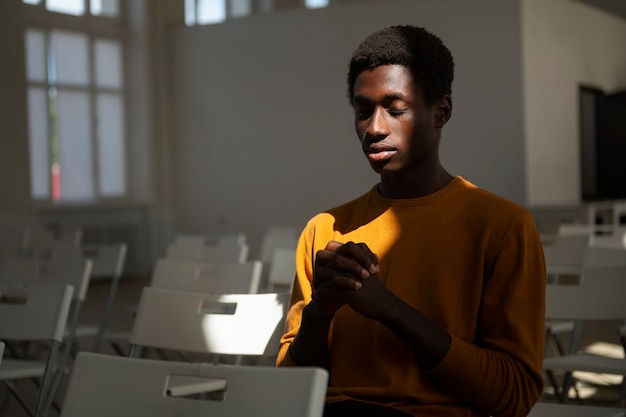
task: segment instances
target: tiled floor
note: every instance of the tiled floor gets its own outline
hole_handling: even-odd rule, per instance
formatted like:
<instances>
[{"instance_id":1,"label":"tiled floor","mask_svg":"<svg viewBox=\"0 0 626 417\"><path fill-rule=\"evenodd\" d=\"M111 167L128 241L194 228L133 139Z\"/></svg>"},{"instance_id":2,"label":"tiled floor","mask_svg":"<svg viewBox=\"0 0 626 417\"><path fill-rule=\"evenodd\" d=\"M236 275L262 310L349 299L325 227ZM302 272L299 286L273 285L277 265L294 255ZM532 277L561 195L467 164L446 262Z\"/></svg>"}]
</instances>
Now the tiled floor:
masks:
<instances>
[{"instance_id":1,"label":"tiled floor","mask_svg":"<svg viewBox=\"0 0 626 417\"><path fill-rule=\"evenodd\" d=\"M143 287L148 283L148 279L135 278L121 280L110 327L113 330L130 330L132 319L131 307L137 305ZM614 405L619 393L619 380L606 376L588 378L590 375L579 375L587 381L579 384L579 391L587 404L602 405ZM589 349L610 348L619 355L623 354L616 335L615 330L618 323L598 322L590 322L585 325L583 334L582 345ZM108 281L91 282L86 302L81 311L81 323L96 323L100 318L103 311L109 287ZM22 417L28 415L12 397L8 396L4 385L0 385L0 416ZM34 398L36 392L33 385L30 381L19 381L18 386L28 398ZM66 375L56 396L58 405L62 403L64 397L67 380ZM546 388L541 401L554 401L549 384L546 383ZM84 339L79 346L87 350L91 345L93 340ZM115 354L114 350L107 344L102 352L106 353ZM57 410L51 410L50 417L58 416ZM569 342L565 336L564 343ZM550 349L547 354L553 354Z\"/></svg>"}]
</instances>

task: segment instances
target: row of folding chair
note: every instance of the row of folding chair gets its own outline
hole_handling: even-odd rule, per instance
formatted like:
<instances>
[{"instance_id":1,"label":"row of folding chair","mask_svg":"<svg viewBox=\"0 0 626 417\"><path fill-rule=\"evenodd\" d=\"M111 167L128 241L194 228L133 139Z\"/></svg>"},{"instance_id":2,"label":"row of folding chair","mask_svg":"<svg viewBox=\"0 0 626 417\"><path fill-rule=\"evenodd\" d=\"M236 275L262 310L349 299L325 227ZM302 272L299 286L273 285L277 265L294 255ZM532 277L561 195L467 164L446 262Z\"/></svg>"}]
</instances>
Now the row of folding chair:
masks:
<instances>
[{"instance_id":1,"label":"row of folding chair","mask_svg":"<svg viewBox=\"0 0 626 417\"><path fill-rule=\"evenodd\" d=\"M258 260L262 263L261 282L259 291L270 292L278 290L290 290L295 274L295 253L300 230L294 227L273 225L269 227L262 237L258 256L250 257L246 234L242 232L228 233L178 233L166 249L165 258L185 261L200 262L215 264L220 263L246 262L250 260Z\"/></svg>"},{"instance_id":2,"label":"row of folding chair","mask_svg":"<svg viewBox=\"0 0 626 417\"><path fill-rule=\"evenodd\" d=\"M621 322L626 318L626 303L624 297L626 293L626 266L610 266L604 267L583 268L578 274L578 282L569 285L557 284L548 285L546 292L546 318L561 320L572 320L576 322L575 331L570 349L565 354L544 358L544 368L559 400L565 403L568 399L570 387L574 384L573 375L574 371L612 374L626 376L626 359L597 355L581 352L579 345L585 323L594 320ZM623 404L626 393L626 385L622 381L619 402ZM559 384L555 378L555 373L558 369L564 373L563 381ZM615 336L616 346L620 347L618 330L616 327Z\"/></svg>"},{"instance_id":3,"label":"row of folding chair","mask_svg":"<svg viewBox=\"0 0 626 417\"><path fill-rule=\"evenodd\" d=\"M242 263L211 263L188 261L166 258L162 258L157 260L151 277L147 287L152 288L158 288L199 293L257 293L259 288L262 264L258 261L253 261ZM122 346L129 344L131 331L125 330L110 331L105 334L104 338L119 355L126 355L127 351ZM129 315L136 316L137 306L128 306Z\"/></svg>"},{"instance_id":4,"label":"row of folding chair","mask_svg":"<svg viewBox=\"0 0 626 417\"><path fill-rule=\"evenodd\" d=\"M67 230L54 230L38 225L34 225L30 224L21 226L4 224L0 226L0 256L11 257L34 258L40 258L49 256L54 246L59 245L68 245L77 246L82 243L83 233L82 227L77 227Z\"/></svg>"},{"instance_id":5,"label":"row of folding chair","mask_svg":"<svg viewBox=\"0 0 626 417\"><path fill-rule=\"evenodd\" d=\"M234 365L241 365L245 357L249 364L257 364L265 358L273 365L278 350L280 337L283 332L290 291L274 292L261 291L261 279L264 264L259 260L241 262L235 257L202 258L200 262L196 256L180 256L185 251L193 250L195 254L219 247L220 243L206 244L204 238L185 236L176 239L174 244L169 246L165 257L157 260L148 285L143 288L132 324L132 330L124 334L111 335L120 342L120 336L128 338L129 350L128 355L132 357L145 357L146 350L157 352L161 360L169 360L168 352L174 352L189 362L200 362L218 364L225 356L234 357ZM282 253L284 263L295 267L295 255ZM171 383L176 390L189 390L189 382ZM240 239L229 239L222 249L229 245L231 250L242 243ZM125 355L118 342L114 346L118 354ZM281 268L276 268L276 274L280 273Z\"/></svg>"},{"instance_id":6,"label":"row of folding chair","mask_svg":"<svg viewBox=\"0 0 626 417\"><path fill-rule=\"evenodd\" d=\"M44 259L32 258L5 258L0 265L0 283L14 285L66 284L72 286L73 294L70 312L65 324L63 342L60 348L58 363L59 371L53 374L50 390L50 395L46 407L50 406L67 370L71 365L73 357L80 348L80 339L93 338L92 350L97 350L101 344L102 335L110 320L117 288L123 269L126 252L126 244L116 245L79 246L69 245L55 245L52 253ZM85 302L91 281L105 278L110 279L111 283L105 307L100 322L91 324L84 324L79 322L81 311Z\"/></svg>"}]
</instances>

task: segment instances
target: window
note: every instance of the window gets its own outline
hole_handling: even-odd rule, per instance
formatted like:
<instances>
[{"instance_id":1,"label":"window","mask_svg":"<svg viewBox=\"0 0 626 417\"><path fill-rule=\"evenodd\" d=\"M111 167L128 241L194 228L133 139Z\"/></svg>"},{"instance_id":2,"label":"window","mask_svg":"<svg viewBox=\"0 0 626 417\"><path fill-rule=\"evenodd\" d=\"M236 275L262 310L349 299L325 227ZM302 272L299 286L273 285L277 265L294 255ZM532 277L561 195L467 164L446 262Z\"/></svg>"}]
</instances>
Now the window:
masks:
<instances>
[{"instance_id":1,"label":"window","mask_svg":"<svg viewBox=\"0 0 626 417\"><path fill-rule=\"evenodd\" d=\"M105 199L126 197L125 127L124 112L123 45L120 37L104 36L88 29L77 30L54 24L44 28L29 25L25 32L26 66L31 178L31 192L34 199L40 201L67 202L93 202ZM42 4L36 0L23 1L45 7L45 12L50 11L84 17L93 12L101 16L118 16L117 0L48 0ZM49 19L54 23L53 14Z\"/></svg>"},{"instance_id":2,"label":"window","mask_svg":"<svg viewBox=\"0 0 626 417\"><path fill-rule=\"evenodd\" d=\"M305 0L305 6L312 9L315 8L320 8L327 7L329 3L329 0Z\"/></svg>"},{"instance_id":3,"label":"window","mask_svg":"<svg viewBox=\"0 0 626 417\"><path fill-rule=\"evenodd\" d=\"M187 26L212 24L221 23L229 19L252 15L252 14L272 11L278 8L287 8L291 6L302 7L309 9L323 8L329 6L329 0L291 0L291 2L284 2L280 3L276 7L274 0L185 0L185 23Z\"/></svg>"}]
</instances>

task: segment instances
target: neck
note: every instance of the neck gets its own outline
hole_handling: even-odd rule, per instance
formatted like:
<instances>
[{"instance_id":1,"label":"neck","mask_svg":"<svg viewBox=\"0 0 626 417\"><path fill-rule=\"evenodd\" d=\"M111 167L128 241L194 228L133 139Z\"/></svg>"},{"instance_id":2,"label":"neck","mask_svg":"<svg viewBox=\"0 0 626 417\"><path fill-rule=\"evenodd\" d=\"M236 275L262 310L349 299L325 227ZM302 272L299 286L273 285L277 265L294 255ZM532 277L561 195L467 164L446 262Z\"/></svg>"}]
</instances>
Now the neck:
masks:
<instances>
[{"instance_id":1,"label":"neck","mask_svg":"<svg viewBox=\"0 0 626 417\"><path fill-rule=\"evenodd\" d=\"M419 173L415 173L412 175L402 175L397 173L381 175L381 181L379 187L379 191L382 196L386 198L400 199L415 198L426 196L438 191L447 185L454 178L440 165L436 171L423 175Z\"/></svg>"}]
</instances>

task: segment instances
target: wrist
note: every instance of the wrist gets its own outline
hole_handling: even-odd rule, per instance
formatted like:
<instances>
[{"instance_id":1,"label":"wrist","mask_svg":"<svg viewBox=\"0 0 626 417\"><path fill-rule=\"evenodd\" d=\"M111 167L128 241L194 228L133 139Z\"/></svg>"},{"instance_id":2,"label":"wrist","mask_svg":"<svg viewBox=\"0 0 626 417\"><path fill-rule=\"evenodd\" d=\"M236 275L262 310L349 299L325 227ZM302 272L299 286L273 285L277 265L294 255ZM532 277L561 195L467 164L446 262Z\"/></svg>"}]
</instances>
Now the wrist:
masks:
<instances>
[{"instance_id":1,"label":"wrist","mask_svg":"<svg viewBox=\"0 0 626 417\"><path fill-rule=\"evenodd\" d=\"M322 325L327 323L329 326L334 316L334 311L332 314L328 314L322 306L316 301L312 300L304 307L303 312L302 320L304 321L317 323Z\"/></svg>"}]
</instances>

